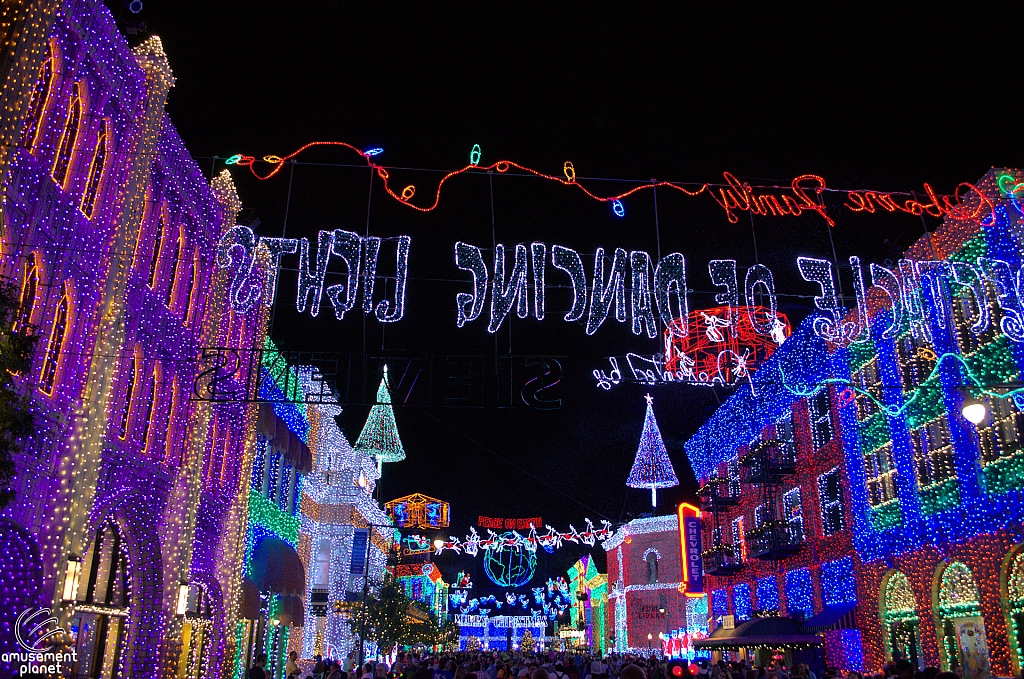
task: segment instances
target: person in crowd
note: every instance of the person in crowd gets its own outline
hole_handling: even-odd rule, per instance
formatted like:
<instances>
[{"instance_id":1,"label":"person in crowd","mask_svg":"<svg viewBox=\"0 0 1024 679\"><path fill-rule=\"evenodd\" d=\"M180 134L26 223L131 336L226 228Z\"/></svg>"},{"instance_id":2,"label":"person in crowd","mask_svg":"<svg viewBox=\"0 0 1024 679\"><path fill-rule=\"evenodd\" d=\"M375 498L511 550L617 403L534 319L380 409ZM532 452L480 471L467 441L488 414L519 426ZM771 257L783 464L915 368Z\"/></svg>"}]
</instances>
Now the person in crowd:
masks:
<instances>
[{"instance_id":1,"label":"person in crowd","mask_svg":"<svg viewBox=\"0 0 1024 679\"><path fill-rule=\"evenodd\" d=\"M267 657L265 653L259 653L255 658L253 664L248 671L247 675L247 679L265 679L266 675L265 668Z\"/></svg>"},{"instance_id":2,"label":"person in crowd","mask_svg":"<svg viewBox=\"0 0 1024 679\"><path fill-rule=\"evenodd\" d=\"M297 663L298 655L295 650L289 652L285 667L286 676L290 677L293 675L298 674L299 670Z\"/></svg>"},{"instance_id":3,"label":"person in crowd","mask_svg":"<svg viewBox=\"0 0 1024 679\"><path fill-rule=\"evenodd\" d=\"M631 663L630 664L623 666L619 674L619 679L647 679L645 671L640 667Z\"/></svg>"}]
</instances>

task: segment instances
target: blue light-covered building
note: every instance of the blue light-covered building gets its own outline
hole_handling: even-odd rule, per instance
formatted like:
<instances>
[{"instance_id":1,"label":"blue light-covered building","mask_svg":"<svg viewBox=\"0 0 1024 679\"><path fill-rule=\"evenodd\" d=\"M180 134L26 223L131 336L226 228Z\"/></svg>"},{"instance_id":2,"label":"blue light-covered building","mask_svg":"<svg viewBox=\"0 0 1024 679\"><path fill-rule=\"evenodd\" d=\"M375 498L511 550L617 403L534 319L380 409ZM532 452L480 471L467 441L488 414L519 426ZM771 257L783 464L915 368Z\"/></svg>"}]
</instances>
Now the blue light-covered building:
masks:
<instances>
[{"instance_id":1,"label":"blue light-covered building","mask_svg":"<svg viewBox=\"0 0 1024 679\"><path fill-rule=\"evenodd\" d=\"M892 658L908 658L920 666L962 667L978 676L1018 674L1024 655L1024 452L1020 444L1024 419L1020 377L1024 362L1024 287L1020 273L1024 218L1016 191L1023 174L1016 170L992 170L956 202L932 206L944 215L942 225L916 242L895 266L850 264L866 281L848 313L835 311L824 289L816 301L819 308L686 444L687 454L702 485L705 571L713 620L780 614L804 621L804 631L822 634L829 665L874 670ZM984 406L985 418L974 425L963 413L968 405Z\"/></svg>"}]
</instances>

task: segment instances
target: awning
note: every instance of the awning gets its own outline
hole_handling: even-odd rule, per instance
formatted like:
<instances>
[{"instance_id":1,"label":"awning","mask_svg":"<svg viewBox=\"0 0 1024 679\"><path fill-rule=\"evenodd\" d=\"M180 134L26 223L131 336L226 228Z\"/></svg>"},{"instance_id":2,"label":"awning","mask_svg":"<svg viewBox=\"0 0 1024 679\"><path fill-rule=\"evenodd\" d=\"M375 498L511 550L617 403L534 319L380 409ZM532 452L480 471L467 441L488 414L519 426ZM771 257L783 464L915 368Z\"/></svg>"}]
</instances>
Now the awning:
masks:
<instances>
[{"instance_id":1,"label":"awning","mask_svg":"<svg viewBox=\"0 0 1024 679\"><path fill-rule=\"evenodd\" d=\"M244 619L256 620L259 616L261 605L259 589L255 583L247 577L243 576L241 584L242 588L242 592L239 616Z\"/></svg>"},{"instance_id":2,"label":"awning","mask_svg":"<svg viewBox=\"0 0 1024 679\"><path fill-rule=\"evenodd\" d=\"M300 627L304 626L304 604L303 599L299 596L287 595L281 597L279 601L280 606L276 617L280 621L282 625L290 625Z\"/></svg>"},{"instance_id":3,"label":"awning","mask_svg":"<svg viewBox=\"0 0 1024 679\"><path fill-rule=\"evenodd\" d=\"M302 596L305 592L305 571L299 556L289 544L274 536L265 536L254 549L251 566L252 579L259 591L277 594L296 594Z\"/></svg>"},{"instance_id":4,"label":"awning","mask_svg":"<svg viewBox=\"0 0 1024 679\"><path fill-rule=\"evenodd\" d=\"M287 461L295 468L297 473L302 474L309 473L312 469L312 456L309 449L299 436L292 434L290 440L289 448L286 454Z\"/></svg>"},{"instance_id":5,"label":"awning","mask_svg":"<svg viewBox=\"0 0 1024 679\"><path fill-rule=\"evenodd\" d=\"M856 602L831 606L827 606L819 613L805 620L801 628L802 633L819 633L830 630L845 628L856 628L856 622L854 612Z\"/></svg>"},{"instance_id":6,"label":"awning","mask_svg":"<svg viewBox=\"0 0 1024 679\"><path fill-rule=\"evenodd\" d=\"M283 455L287 454L290 448L292 434L284 422L278 419L274 438L269 441L269 447L270 449Z\"/></svg>"},{"instance_id":7,"label":"awning","mask_svg":"<svg viewBox=\"0 0 1024 679\"><path fill-rule=\"evenodd\" d=\"M693 641L694 649L727 650L754 647L789 648L823 645L820 636L803 632L798 622L788 617L757 618L744 622L733 629L726 629L720 626L706 639Z\"/></svg>"},{"instance_id":8,"label":"awning","mask_svg":"<svg viewBox=\"0 0 1024 679\"><path fill-rule=\"evenodd\" d=\"M407 608L406 613L406 622L413 624L429 622L430 618L429 614L419 609L412 603L410 603Z\"/></svg>"},{"instance_id":9,"label":"awning","mask_svg":"<svg viewBox=\"0 0 1024 679\"><path fill-rule=\"evenodd\" d=\"M257 422L257 432L265 439L269 441L274 439L278 425L278 418L270 403L262 403L259 407L259 414Z\"/></svg>"}]
</instances>

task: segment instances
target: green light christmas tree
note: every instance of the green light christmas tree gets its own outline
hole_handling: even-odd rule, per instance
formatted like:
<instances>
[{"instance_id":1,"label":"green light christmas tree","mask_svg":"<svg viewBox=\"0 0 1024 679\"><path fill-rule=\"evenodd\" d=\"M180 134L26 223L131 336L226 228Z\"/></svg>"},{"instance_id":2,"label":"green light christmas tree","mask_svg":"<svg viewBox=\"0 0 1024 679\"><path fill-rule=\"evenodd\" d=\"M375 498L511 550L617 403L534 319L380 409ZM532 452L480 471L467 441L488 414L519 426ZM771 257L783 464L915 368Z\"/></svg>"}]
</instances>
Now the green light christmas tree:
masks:
<instances>
[{"instance_id":1,"label":"green light christmas tree","mask_svg":"<svg viewBox=\"0 0 1024 679\"><path fill-rule=\"evenodd\" d=\"M385 364L382 379L377 391L376 404L372 407L365 424L354 446L354 451L371 456L377 460L379 472L383 462L397 462L405 459L406 455L399 436L388 386L388 372Z\"/></svg>"},{"instance_id":2,"label":"green light christmas tree","mask_svg":"<svg viewBox=\"0 0 1024 679\"><path fill-rule=\"evenodd\" d=\"M647 405L644 425L637 453L626 485L633 488L650 488L652 495L652 506L656 507L656 490L679 485L678 479L668 455L653 412L653 399L648 393L646 397Z\"/></svg>"}]
</instances>

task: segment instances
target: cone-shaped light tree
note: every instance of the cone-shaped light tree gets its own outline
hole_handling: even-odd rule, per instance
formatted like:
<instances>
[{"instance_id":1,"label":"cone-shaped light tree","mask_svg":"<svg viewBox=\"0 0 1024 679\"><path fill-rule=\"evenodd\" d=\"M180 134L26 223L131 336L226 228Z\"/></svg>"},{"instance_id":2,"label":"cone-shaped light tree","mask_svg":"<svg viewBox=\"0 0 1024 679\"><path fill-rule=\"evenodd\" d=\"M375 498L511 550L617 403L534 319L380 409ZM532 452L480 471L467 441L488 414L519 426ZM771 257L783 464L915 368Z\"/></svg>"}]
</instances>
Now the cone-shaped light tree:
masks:
<instances>
[{"instance_id":1,"label":"cone-shaped light tree","mask_svg":"<svg viewBox=\"0 0 1024 679\"><path fill-rule=\"evenodd\" d=\"M366 422L353 448L358 452L371 456L377 460L379 472L383 462L397 462L405 459L406 455L399 436L388 386L388 372L385 364L382 379L377 392L376 403L371 409Z\"/></svg>"},{"instance_id":2,"label":"cone-shaped light tree","mask_svg":"<svg viewBox=\"0 0 1024 679\"><path fill-rule=\"evenodd\" d=\"M657 507L656 493L657 489L671 487L679 485L678 479L668 455L653 412L653 399L648 393L646 397L647 405L644 425L637 453L626 485L633 488L650 488L652 495L652 506Z\"/></svg>"}]
</instances>

